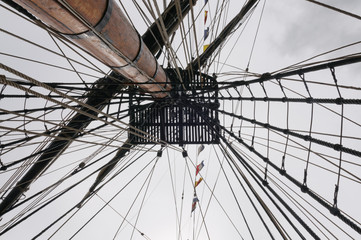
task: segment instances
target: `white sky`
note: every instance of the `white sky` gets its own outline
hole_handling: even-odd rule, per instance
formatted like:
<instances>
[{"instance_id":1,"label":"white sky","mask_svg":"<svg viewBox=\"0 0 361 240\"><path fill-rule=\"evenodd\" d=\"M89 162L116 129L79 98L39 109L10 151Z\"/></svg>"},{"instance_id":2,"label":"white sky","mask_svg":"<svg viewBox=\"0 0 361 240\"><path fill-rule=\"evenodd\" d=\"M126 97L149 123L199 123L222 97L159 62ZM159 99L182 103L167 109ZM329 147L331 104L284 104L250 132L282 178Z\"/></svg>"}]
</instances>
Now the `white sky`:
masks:
<instances>
[{"instance_id":1,"label":"white sky","mask_svg":"<svg viewBox=\"0 0 361 240\"><path fill-rule=\"evenodd\" d=\"M270 238L238 181L226 162L218 146L208 145L198 157L196 153L198 146L186 146L189 157L185 164L178 146L166 149L158 160L150 181L146 181L154 162L147 168L72 239L113 239L125 215L129 213L116 239L147 239L136 231L132 234L134 225L150 239L162 240L179 239L252 239L227 182L227 177L256 240ZM267 0L249 67L249 72L260 74L267 72L274 72L314 56L360 40L361 21L301 0ZM42 82L81 82L75 73L14 58L4 54L11 54L68 68L70 64L62 58L31 45L0 31L0 63L10 66ZM27 197L57 181L102 146L93 144L106 143L108 139L117 136L116 140L98 154L89 163L116 149L127 136L114 126L108 126L102 131L96 132L99 136L90 136L80 139L88 142L75 142L48 170L47 174L34 183L26 194ZM209 74L218 73L218 81L244 80L242 74L248 63L257 25L264 1L259 4L240 37L243 26L227 41L217 62L210 67ZM104 205L103 199L107 202L119 191L148 163L156 157L156 152L161 146L156 147L104 187L50 239L68 239ZM68 194L1 237L1 239L30 239L67 210L81 200L95 180L93 176ZM284 181L283 187L305 207L316 219L335 235L323 230L328 238L357 239L359 235L298 189L275 171L269 168L270 185L276 189L273 180L281 184L272 174ZM0 28L60 52L46 33L0 7ZM361 222L361 211L358 205L361 198L360 183L341 177L338 206L357 221ZM314 106L313 131L340 135L340 117L333 112L340 113L341 107L334 105ZM291 137L286 165L287 172L302 183L307 154L308 142ZM308 186L331 203L337 175L311 164L308 174ZM345 105L344 114L348 119L344 121L344 136L343 145L353 149L360 149L361 123L360 107L356 105ZM344 98L360 99L361 78L360 63L335 69L339 85L353 86L359 89L342 88L341 93ZM254 103L244 101L241 107L238 101L221 101L221 108L263 122L267 122L267 103L258 102L254 113ZM311 105L292 103L290 107L289 128L305 134L309 131ZM41 99L0 99L0 108L12 111L53 105ZM310 154L310 162L336 172L336 167L330 165L325 159L338 164L338 152L312 144L312 150L323 155ZM285 138L271 131L269 158L280 167L284 146ZM203 0L199 0L194 10L196 14L201 11L201 18L196 24L198 42L202 37L204 27L202 14L205 8L210 12L207 24L215 20L217 1L209 0L209 4L202 10ZM201 174L205 181L196 189L200 203L192 217L190 213L193 196L194 166L202 160L206 162ZM3 153L0 160L7 163L31 154L39 144L34 143L46 140L42 138L29 142L34 144ZM286 105L282 103L270 103L270 124L286 128ZM294 240L299 237L246 172L252 185ZM313 98L338 98L336 88L323 85L308 84ZM49 197L64 189L109 161L112 155L60 185ZM361 2L356 0L342 1L322 1L361 16ZM141 35L147 28L131 1L123 2L135 26ZM308 95L302 82L283 81L284 86L295 92L287 91L288 97L300 98ZM256 128L255 148L263 154L267 154L267 130ZM318 61L361 52L361 46L357 45L322 56L311 61ZM265 163L239 144L233 143L248 161L259 165L258 172L262 177ZM329 70L304 75L306 80L334 84ZM93 82L104 74L75 63L76 70L89 75L81 74L86 82ZM67 118L68 110L58 111L46 116L47 127L52 128L51 123ZM132 151L110 176L144 152L143 146L138 146L136 151ZM242 138L250 145L254 129L252 124L243 122ZM284 97L277 84L267 82L265 86L269 97ZM236 135L241 124L239 120L221 116L220 123L229 128L233 124ZM227 22L239 11L241 3L231 0L227 9ZM24 120L21 116L17 121L9 121L9 116L0 116L1 126L16 127L22 124ZM255 204L277 240L281 238L258 203ZM343 162L343 167L357 176L361 176L360 166ZM44 131L44 123L39 121L26 126L27 130ZM265 97L261 85L251 86L254 96ZM338 143L339 137L315 134L317 138ZM359 158L343 153L343 160L359 164ZM38 239L46 239L59 228L58 223ZM181 67L186 65L182 48L176 53ZM350 235L349 237L315 210L319 210ZM0 182L4 183L15 171L0 173ZM85 62L78 55L64 47L67 56ZM25 94L7 86L2 94ZM303 218L322 239L326 238L304 216ZM244 98L251 96L247 88L238 88ZM105 72L109 69L90 57L94 64ZM24 137L22 132L20 136L2 137L1 142ZM178 47L180 36L178 32L172 45L174 49ZM5 224L15 213L3 217L1 224ZM288 200L294 211L301 215L300 211ZM251 199L257 202L250 190L246 187ZM310 205L300 199L297 194L310 201ZM0 74L13 77L10 73L0 70ZM90 125L89 130L101 123L97 122ZM35 87L46 95L50 92ZM305 231L301 230L307 239L311 238ZM117 123L117 127L127 127L123 124ZM109 112L117 111L116 105ZM202 214L205 220L206 229L202 221ZM161 7L164 1L156 1ZM237 94L232 88L230 94ZM190 43L194 51L194 42ZM127 109L126 103L121 109ZM1 135L6 131L1 128Z\"/></svg>"}]
</instances>

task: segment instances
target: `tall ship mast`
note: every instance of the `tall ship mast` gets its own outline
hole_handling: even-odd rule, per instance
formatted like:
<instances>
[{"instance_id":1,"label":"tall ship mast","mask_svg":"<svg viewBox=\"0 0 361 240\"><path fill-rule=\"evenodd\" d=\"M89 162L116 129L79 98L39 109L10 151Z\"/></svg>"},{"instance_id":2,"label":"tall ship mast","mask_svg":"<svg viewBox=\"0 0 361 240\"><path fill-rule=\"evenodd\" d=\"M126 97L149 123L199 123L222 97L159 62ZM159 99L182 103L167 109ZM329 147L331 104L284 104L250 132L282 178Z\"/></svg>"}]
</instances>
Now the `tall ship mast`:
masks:
<instances>
[{"instance_id":1,"label":"tall ship mast","mask_svg":"<svg viewBox=\"0 0 361 240\"><path fill-rule=\"evenodd\" d=\"M359 33L361 3L332 5L316 1L268 2L264 0L222 1L177 0L173 1L57 0L1 0L0 14L4 20L0 26L0 183L0 237L6 239L131 239L357 239L361 233L361 215L356 204L361 200L360 127L361 86L358 81L361 58Z\"/></svg>"}]
</instances>

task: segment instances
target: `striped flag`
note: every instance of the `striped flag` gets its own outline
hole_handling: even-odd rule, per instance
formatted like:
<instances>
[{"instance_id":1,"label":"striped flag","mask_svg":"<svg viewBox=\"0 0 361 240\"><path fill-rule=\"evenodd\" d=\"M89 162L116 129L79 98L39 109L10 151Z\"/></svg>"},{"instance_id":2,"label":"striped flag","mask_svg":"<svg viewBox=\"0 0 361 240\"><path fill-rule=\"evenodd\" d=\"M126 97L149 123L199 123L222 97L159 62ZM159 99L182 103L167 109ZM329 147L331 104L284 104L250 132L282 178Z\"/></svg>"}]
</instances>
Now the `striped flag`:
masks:
<instances>
[{"instance_id":1,"label":"striped flag","mask_svg":"<svg viewBox=\"0 0 361 240\"><path fill-rule=\"evenodd\" d=\"M196 187L202 182L203 178L201 177L200 179L195 182L195 187Z\"/></svg>"},{"instance_id":2,"label":"striped flag","mask_svg":"<svg viewBox=\"0 0 361 240\"><path fill-rule=\"evenodd\" d=\"M196 196L194 196L192 204L192 208L191 212L193 212L196 208L196 203L200 201L199 200Z\"/></svg>"},{"instance_id":3,"label":"striped flag","mask_svg":"<svg viewBox=\"0 0 361 240\"><path fill-rule=\"evenodd\" d=\"M202 161L198 166L197 164L196 171L196 176L198 174L200 170L204 167L204 161Z\"/></svg>"},{"instance_id":4,"label":"striped flag","mask_svg":"<svg viewBox=\"0 0 361 240\"><path fill-rule=\"evenodd\" d=\"M204 39L205 41L208 37L209 33L209 27L207 27L204 31Z\"/></svg>"}]
</instances>

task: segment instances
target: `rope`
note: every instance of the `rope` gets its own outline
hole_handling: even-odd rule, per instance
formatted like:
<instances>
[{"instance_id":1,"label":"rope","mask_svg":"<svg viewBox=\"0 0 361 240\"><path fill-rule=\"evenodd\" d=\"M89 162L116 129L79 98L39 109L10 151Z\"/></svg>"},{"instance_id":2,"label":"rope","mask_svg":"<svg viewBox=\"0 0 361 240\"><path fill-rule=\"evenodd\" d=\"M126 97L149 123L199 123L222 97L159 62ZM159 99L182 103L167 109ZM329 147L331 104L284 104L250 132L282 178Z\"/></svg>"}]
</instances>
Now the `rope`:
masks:
<instances>
[{"instance_id":1,"label":"rope","mask_svg":"<svg viewBox=\"0 0 361 240\"><path fill-rule=\"evenodd\" d=\"M156 158L154 158L145 166L147 166L156 159L156 160L150 172L147 176L142 185L130 207L118 228L115 234L113 239L115 239L119 232L125 220L130 212L130 211L134 205L142 190L149 178L150 180L152 173L153 172L155 167L158 160L157 156ZM126 187L124 187L114 195L108 202L109 203ZM105 205L96 213L98 214L106 205ZM132 180L137 176L138 176L140 172L132 179ZM93 218L95 216L94 214ZM87 224L89 222L88 220ZM76 234L72 235L75 236L75 235ZM130 182L127 184L128 185Z\"/></svg>"},{"instance_id":2,"label":"rope","mask_svg":"<svg viewBox=\"0 0 361 240\"><path fill-rule=\"evenodd\" d=\"M308 194L323 206L329 210L331 210L332 206L324 200L321 198L315 193L308 188L306 189L308 190L304 192ZM359 233L361 233L361 228L355 223L346 216L339 212L337 215L339 218L352 228ZM247 144L241 139L237 137L232 133L227 130L228 129L222 128L226 131L239 142L245 146L250 149L250 151L254 153L259 157L264 160L267 158L265 157L252 147ZM285 172L283 175L297 186L301 188L302 184ZM274 164L270 161L269 162L270 166L271 166L276 170L277 170L279 173L281 169L279 168Z\"/></svg>"},{"instance_id":3,"label":"rope","mask_svg":"<svg viewBox=\"0 0 361 240\"><path fill-rule=\"evenodd\" d=\"M64 58L64 56L52 50L34 42L14 34L4 29L0 28L0 31L5 33L9 35L32 45L39 48L44 50L59 57ZM104 75L105 73L98 68L89 60L88 61L84 56L83 59L87 60L87 62L94 66L94 68L93 68L88 65L74 59L66 57L68 59L75 63L81 65L79 66L85 67L85 68L99 73ZM66 42L59 39L64 44L75 52L79 54L77 55L83 56L80 54L70 46ZM22 59L27 60L26 58L18 57L16 57ZM46 31L50 31L50 29L46 29ZM36 59L31 61L35 61L36 63ZM42 62L37 62L40 63Z\"/></svg>"},{"instance_id":4,"label":"rope","mask_svg":"<svg viewBox=\"0 0 361 240\"><path fill-rule=\"evenodd\" d=\"M267 128L269 128L282 133L286 135L290 135L306 141L309 141L335 150L336 151L341 151L359 157L361 157L361 153L360 151L345 147L340 145L315 138L308 135L302 135L296 132L286 129L281 128L271 125L267 125L267 123L265 123L258 121L254 119L250 119L243 116L239 116L235 114L231 113L222 110L218 110L216 111L233 117L235 117L244 120L253 124L254 124Z\"/></svg>"},{"instance_id":5,"label":"rope","mask_svg":"<svg viewBox=\"0 0 361 240\"><path fill-rule=\"evenodd\" d=\"M361 16L359 16L355 14L345 11L340 9L323 3L313 0L305 0L310 2L321 6L338 12L342 14L344 14L351 17L356 18L356 19L361 20Z\"/></svg>"},{"instance_id":6,"label":"rope","mask_svg":"<svg viewBox=\"0 0 361 240\"><path fill-rule=\"evenodd\" d=\"M14 209L28 202L34 198L47 191L63 181L71 177L73 175L68 175L68 176L51 185L44 189L38 192L32 196L27 198L19 203L13 206L11 210L7 210L3 213L6 213L13 209ZM54 201L70 190L72 189L80 183L84 181L94 174L99 171L99 169L94 171L76 183L65 189L60 193L55 196L52 201ZM38 211L34 211L27 216L21 219L17 222L11 226L7 228L2 232L0 234L1 235L12 229L14 227L24 221L32 215ZM81 171L88 167L89 167L106 157L112 153L112 152L100 158L79 171ZM30 212L31 209L26 210ZM42 208L46 206L41 207Z\"/></svg>"},{"instance_id":7,"label":"rope","mask_svg":"<svg viewBox=\"0 0 361 240\"><path fill-rule=\"evenodd\" d=\"M302 225L315 239L320 239L298 216L278 195L268 184L264 184L272 193L287 209ZM254 194L257 199L265 210L265 211L269 216L274 225L284 239L286 238L285 234L281 228L282 228L269 210L267 206L263 205L263 200L257 197L258 195L253 189L252 185L248 181L245 177L243 177L247 184ZM231 144L225 139L225 137L219 134L220 137L224 142L231 150L235 154L242 164L255 180L256 180L256 176L261 182L262 179L244 160L233 148ZM294 225L292 223L284 213L274 201L270 195L266 192L265 192L278 209L289 222L293 227ZM214 121L202 113L202 110L198 109L202 117L205 118L208 123ZM222 126L218 124L218 126L226 131L233 137L238 140L240 140L232 133L227 130ZM261 189L265 191L265 190L257 180L256 182L260 185ZM254 150L253 150L257 155L261 155ZM262 160L267 160L264 156ZM270 165L273 166L275 165ZM272 235L271 236L273 239Z\"/></svg>"},{"instance_id":8,"label":"rope","mask_svg":"<svg viewBox=\"0 0 361 240\"><path fill-rule=\"evenodd\" d=\"M340 152L339 159L338 173L337 182L335 186L333 204L333 208L332 213L337 214L339 210L337 208L337 201L339 188L342 164L342 152ZM343 131L344 111L344 106L341 102L341 112L340 131L340 136L339 145L342 146L343 135ZM330 69L335 85L339 95L339 98L342 99L341 93L339 89L335 72L334 67L330 68Z\"/></svg>"},{"instance_id":9,"label":"rope","mask_svg":"<svg viewBox=\"0 0 361 240\"><path fill-rule=\"evenodd\" d=\"M265 7L266 3L266 0L264 0L264 1L261 12L258 22L256 31L252 45L250 55L248 60L247 67L246 66L247 71L248 71L251 60L253 53L254 49L258 34L261 23L261 19L262 20Z\"/></svg>"},{"instance_id":10,"label":"rope","mask_svg":"<svg viewBox=\"0 0 361 240\"><path fill-rule=\"evenodd\" d=\"M145 135L143 136L135 132L132 133L148 140L155 141L150 139L153 138L159 143L164 145L168 144L154 136L145 137L149 135L149 134L141 131L126 123L115 118L88 104L84 103L61 92L26 75L15 70L0 63L0 68L1 68L22 78L27 80L36 85L53 92L59 95L64 97L64 98L76 103L83 107L96 113L101 114L126 126L133 130L137 131ZM50 98L44 95L25 88L13 82L9 81L4 78L1 78L1 83L10 85L23 91L28 92L34 95L45 99L50 101L81 114L91 118L92 119L99 120L122 130L128 130L125 128L106 121L94 115L89 113L82 110L77 109L58 101Z\"/></svg>"},{"instance_id":11,"label":"rope","mask_svg":"<svg viewBox=\"0 0 361 240\"><path fill-rule=\"evenodd\" d=\"M171 166L169 152L167 148L167 154L168 170L170 175L170 179L172 190L174 203L176 214L176 218L177 224L179 227L179 232L180 234L181 216L180 218L178 208L177 201L175 185L174 180L175 182L175 177L173 178L172 170ZM181 210L180 213L182 213ZM184 191L184 189L182 190ZM184 192L182 193L184 194Z\"/></svg>"},{"instance_id":12,"label":"rope","mask_svg":"<svg viewBox=\"0 0 361 240\"><path fill-rule=\"evenodd\" d=\"M220 169L225 177L229 187L231 190L234 199L235 199L238 208L247 227L248 232L249 232L252 239L254 239L254 237L249 225L249 224L238 200L233 189L228 177L227 176L226 172L224 170L223 166L223 162L221 163L218 155L216 151L215 151L217 158L218 161L220 165ZM228 163L232 170L238 181L253 207L257 214L260 218L263 224L265 225L265 223L261 217L261 216L258 210L254 204L254 203L246 190L243 184L240 180L234 169L230 163L229 159L226 158ZM229 156L227 152L227 154L224 152L225 150L223 150L224 156ZM222 145L220 146L224 149L224 146Z\"/></svg>"},{"instance_id":13,"label":"rope","mask_svg":"<svg viewBox=\"0 0 361 240\"><path fill-rule=\"evenodd\" d=\"M247 144L241 139L236 136L233 132L231 132L219 124L218 126L234 138L240 143L247 147L250 151L256 154L261 159L265 161L269 160L268 159L258 152L254 147ZM336 215L342 220L356 231L360 233L361 233L361 228L348 217L340 212L339 211ZM304 191L317 201L323 206L329 210L333 210L332 209L331 205L315 193L309 189L307 187L307 191ZM302 184L295 179L293 177L286 173L283 175L297 186L301 188ZM280 170L275 164L270 161L268 161L271 166L280 173L281 168ZM229 143L226 140L225 143L231 147ZM244 160L240 161L248 166L248 164L244 162ZM252 120L252 122L257 122L256 120ZM269 184L265 186L269 187ZM287 134L289 131L288 129ZM224 138L223 136L220 137ZM254 174L256 174L255 171ZM223 110L218 110L221 111ZM233 116L236 117L238 116Z\"/></svg>"},{"instance_id":14,"label":"rope","mask_svg":"<svg viewBox=\"0 0 361 240\"><path fill-rule=\"evenodd\" d=\"M307 157L306 165L304 171L304 178L302 187L302 191L305 191L307 188L307 176L309 163L311 151L311 147L312 143L311 140L309 143ZM311 138L313 122L314 118L314 105L315 104L311 103L311 112L309 130L308 134ZM306 90L309 96L309 98L312 98L311 94L306 81L305 78L304 74L303 73L299 75L303 82Z\"/></svg>"},{"instance_id":15,"label":"rope","mask_svg":"<svg viewBox=\"0 0 361 240\"><path fill-rule=\"evenodd\" d=\"M235 224L231 219L229 215L226 211L222 204L221 204L219 199L214 194L212 190L208 184L206 180L201 181L204 182L205 185L208 189L212 195L212 196L228 219L237 232L240 237L242 238L242 236ZM192 179L192 174L189 168L188 163L186 160L186 164L188 172L189 177L191 180L192 184L194 184L194 181ZM194 168L196 167L192 161L191 160L191 164L192 164Z\"/></svg>"},{"instance_id":16,"label":"rope","mask_svg":"<svg viewBox=\"0 0 361 240\"><path fill-rule=\"evenodd\" d=\"M356 175L351 173L347 170L343 168L341 170L351 175L353 178L347 176L343 174L341 174L341 176L355 182L356 183L361 184L361 178ZM283 156L288 156L296 159L303 162L307 161L295 155L289 153L285 153L281 150L270 146L270 150L272 150L276 151L280 153L284 153L285 155ZM327 171L336 175L339 174L335 171L331 170L328 168L321 166L321 165L310 162L309 164L323 170ZM321 154L314 151L311 151L312 153L326 161L330 164L336 167L337 167L337 165L321 156L325 154ZM308 151L306 147L300 148L302 147L297 147L293 145L289 144L286 146L291 147L297 149L297 150ZM251 137L252 135L247 134L243 134L243 136L242 137L238 136L240 139L251 141L251 138L243 137L247 136ZM256 144L262 146L267 147L267 145L261 143L261 141L255 141ZM283 167L281 166L280 174L282 175L286 170L285 169L283 165ZM276 143L283 144L282 142L278 141L272 141L271 139L271 142ZM268 140L265 138L258 137L258 139L264 140ZM349 161L348 161L347 162L351 164L353 163ZM357 164L355 164L359 167L361 165ZM295 143L298 143L291 140L289 140ZM333 157L331 156L326 156L331 158ZM337 158L333 158L337 160L339 159Z\"/></svg>"}]
</instances>

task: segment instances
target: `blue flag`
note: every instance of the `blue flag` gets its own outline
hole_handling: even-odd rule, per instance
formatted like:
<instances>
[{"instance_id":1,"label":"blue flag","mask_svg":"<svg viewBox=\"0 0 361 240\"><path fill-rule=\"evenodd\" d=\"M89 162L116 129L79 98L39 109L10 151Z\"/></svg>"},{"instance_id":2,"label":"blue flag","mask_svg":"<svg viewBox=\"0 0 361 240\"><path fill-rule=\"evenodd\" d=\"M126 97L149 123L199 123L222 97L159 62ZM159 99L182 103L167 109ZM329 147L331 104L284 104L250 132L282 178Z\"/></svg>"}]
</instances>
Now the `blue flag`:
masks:
<instances>
[{"instance_id":1,"label":"blue flag","mask_svg":"<svg viewBox=\"0 0 361 240\"><path fill-rule=\"evenodd\" d=\"M204 39L205 41L208 37L209 33L209 27L207 27L204 31Z\"/></svg>"},{"instance_id":2,"label":"blue flag","mask_svg":"<svg viewBox=\"0 0 361 240\"><path fill-rule=\"evenodd\" d=\"M191 212L193 212L194 211L196 207L196 203L199 202L198 198L195 196L193 199L192 205L192 209Z\"/></svg>"}]
</instances>

